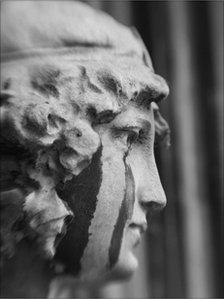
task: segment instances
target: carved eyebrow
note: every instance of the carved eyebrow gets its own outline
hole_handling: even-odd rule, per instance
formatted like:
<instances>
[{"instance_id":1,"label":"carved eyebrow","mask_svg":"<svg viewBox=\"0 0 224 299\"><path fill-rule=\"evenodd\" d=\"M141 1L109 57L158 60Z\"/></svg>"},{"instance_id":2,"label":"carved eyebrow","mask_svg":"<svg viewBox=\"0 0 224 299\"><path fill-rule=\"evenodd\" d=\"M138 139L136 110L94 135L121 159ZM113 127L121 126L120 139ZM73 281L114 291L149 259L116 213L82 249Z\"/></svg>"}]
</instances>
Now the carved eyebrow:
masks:
<instances>
[{"instance_id":1,"label":"carved eyebrow","mask_svg":"<svg viewBox=\"0 0 224 299\"><path fill-rule=\"evenodd\" d=\"M159 102L167 97L169 93L169 88L167 82L161 77L159 75L153 74L149 85L145 86L138 92L136 91L134 94L133 101L139 106L149 108L151 103L154 102Z\"/></svg>"},{"instance_id":2,"label":"carved eyebrow","mask_svg":"<svg viewBox=\"0 0 224 299\"><path fill-rule=\"evenodd\" d=\"M152 125L150 121L143 119L140 118L135 121L132 122L134 123L126 122L124 120L123 124L122 121L120 124L118 123L113 126L114 129L127 130L133 130L137 129L141 130L142 129L146 130L150 130L150 129Z\"/></svg>"}]
</instances>

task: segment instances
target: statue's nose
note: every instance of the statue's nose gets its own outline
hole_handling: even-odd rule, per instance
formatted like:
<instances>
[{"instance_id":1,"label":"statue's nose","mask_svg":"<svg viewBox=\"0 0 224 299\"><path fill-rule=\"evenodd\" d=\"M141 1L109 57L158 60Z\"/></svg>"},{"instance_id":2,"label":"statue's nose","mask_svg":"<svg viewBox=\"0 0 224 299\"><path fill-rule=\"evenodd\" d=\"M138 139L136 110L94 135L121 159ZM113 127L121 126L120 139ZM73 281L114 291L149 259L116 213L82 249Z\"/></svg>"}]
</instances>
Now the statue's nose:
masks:
<instances>
[{"instance_id":1,"label":"statue's nose","mask_svg":"<svg viewBox=\"0 0 224 299\"><path fill-rule=\"evenodd\" d=\"M145 189L139 189L137 192L138 202L139 200L140 205L144 207L144 209L148 210L151 209L155 210L164 208L166 204L166 197L163 189L162 186L160 187L151 187L153 188L148 187Z\"/></svg>"},{"instance_id":2,"label":"statue's nose","mask_svg":"<svg viewBox=\"0 0 224 299\"><path fill-rule=\"evenodd\" d=\"M166 203L167 202L165 193L161 184L157 169L155 168L154 168L145 179L140 182L137 188L136 193L139 204L147 210L152 209L161 209L165 207Z\"/></svg>"}]
</instances>

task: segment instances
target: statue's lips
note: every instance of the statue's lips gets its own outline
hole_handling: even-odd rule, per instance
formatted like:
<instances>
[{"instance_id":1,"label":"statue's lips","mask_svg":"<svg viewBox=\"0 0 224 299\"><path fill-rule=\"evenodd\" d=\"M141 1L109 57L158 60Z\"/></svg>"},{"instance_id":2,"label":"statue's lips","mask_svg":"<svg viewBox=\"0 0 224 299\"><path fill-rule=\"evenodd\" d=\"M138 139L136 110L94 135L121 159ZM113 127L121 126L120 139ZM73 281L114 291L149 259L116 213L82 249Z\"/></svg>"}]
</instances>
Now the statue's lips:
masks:
<instances>
[{"instance_id":1,"label":"statue's lips","mask_svg":"<svg viewBox=\"0 0 224 299\"><path fill-rule=\"evenodd\" d=\"M129 226L130 232L131 230L132 240L132 244L134 248L139 244L141 240L141 236L147 229L147 224L144 223L140 224L135 223L131 223Z\"/></svg>"}]
</instances>

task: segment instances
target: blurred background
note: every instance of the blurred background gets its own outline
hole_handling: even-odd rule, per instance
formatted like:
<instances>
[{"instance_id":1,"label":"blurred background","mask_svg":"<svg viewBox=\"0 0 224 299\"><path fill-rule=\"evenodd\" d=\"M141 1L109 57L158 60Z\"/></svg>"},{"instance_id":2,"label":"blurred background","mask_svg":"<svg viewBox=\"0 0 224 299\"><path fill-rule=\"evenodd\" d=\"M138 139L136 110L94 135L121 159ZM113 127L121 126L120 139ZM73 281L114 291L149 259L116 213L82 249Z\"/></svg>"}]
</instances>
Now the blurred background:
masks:
<instances>
[{"instance_id":1,"label":"blurred background","mask_svg":"<svg viewBox=\"0 0 224 299\"><path fill-rule=\"evenodd\" d=\"M154 63L155 72L161 75L167 80L170 87L170 97L159 105L163 115L169 123L171 130L171 146L168 150L162 147L156 147L155 152L161 178L168 200L168 204L164 211L150 218L149 230L142 244L138 249L139 261L139 269L131 280L126 283L111 284L93 295L108 298L189 297L193 298L224 297L223 284L224 284L223 269L224 264L223 235L224 206L223 201L223 1L85 1L96 8L106 11L123 24L136 27L143 39Z\"/></svg>"}]
</instances>

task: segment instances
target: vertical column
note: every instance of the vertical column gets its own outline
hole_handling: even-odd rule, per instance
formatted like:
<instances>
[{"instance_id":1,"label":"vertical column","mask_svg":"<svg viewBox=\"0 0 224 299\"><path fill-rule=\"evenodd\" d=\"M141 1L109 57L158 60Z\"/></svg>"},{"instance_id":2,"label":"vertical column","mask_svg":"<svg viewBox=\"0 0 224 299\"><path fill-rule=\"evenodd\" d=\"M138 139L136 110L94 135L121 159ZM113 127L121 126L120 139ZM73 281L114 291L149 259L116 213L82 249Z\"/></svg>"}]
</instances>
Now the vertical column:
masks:
<instances>
[{"instance_id":1,"label":"vertical column","mask_svg":"<svg viewBox=\"0 0 224 299\"><path fill-rule=\"evenodd\" d=\"M186 284L187 297L213 297L212 275L211 271L212 267L212 261L211 256L212 252L210 230L210 222L206 185L204 176L203 161L203 153L204 149L200 135L200 106L196 103L199 102L196 91L198 87L195 75L195 71L197 66L193 64L193 55L192 42L189 30L189 26L191 21L189 11L189 4L186 2L177 2L171 1L169 5L170 30L171 34L171 55L173 71L173 95L175 102L173 107L174 111L176 138L175 142L177 157L179 180L179 193L181 197L181 201L183 220L183 239L185 260Z\"/></svg>"}]
</instances>

